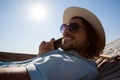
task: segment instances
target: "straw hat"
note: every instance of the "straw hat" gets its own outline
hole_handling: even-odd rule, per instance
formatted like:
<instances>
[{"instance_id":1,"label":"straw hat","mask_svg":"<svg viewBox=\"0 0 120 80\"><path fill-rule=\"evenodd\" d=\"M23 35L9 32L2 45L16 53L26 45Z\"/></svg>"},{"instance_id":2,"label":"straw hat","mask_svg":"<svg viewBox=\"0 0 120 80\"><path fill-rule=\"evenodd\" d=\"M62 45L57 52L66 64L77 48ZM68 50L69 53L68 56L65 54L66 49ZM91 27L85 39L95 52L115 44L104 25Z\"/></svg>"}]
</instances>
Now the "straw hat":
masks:
<instances>
[{"instance_id":1,"label":"straw hat","mask_svg":"<svg viewBox=\"0 0 120 80\"><path fill-rule=\"evenodd\" d=\"M91 24L96 31L101 40L100 40L99 44L100 42L100 50L103 50L105 46L106 42L105 44L106 40L105 42L105 33L101 23L97 17L91 12L90 11L83 8L77 7L71 7L67 8L64 12L63 17L63 23L65 24L69 24L70 21L72 17L78 16L83 18Z\"/></svg>"}]
</instances>

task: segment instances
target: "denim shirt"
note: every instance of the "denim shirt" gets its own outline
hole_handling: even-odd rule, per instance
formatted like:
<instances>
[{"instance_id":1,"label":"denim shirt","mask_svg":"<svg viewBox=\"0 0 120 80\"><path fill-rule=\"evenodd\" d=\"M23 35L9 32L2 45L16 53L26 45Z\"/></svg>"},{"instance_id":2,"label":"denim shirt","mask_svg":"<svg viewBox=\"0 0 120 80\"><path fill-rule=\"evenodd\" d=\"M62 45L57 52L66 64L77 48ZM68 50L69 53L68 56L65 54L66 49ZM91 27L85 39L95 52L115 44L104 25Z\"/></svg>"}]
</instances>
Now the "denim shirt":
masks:
<instances>
[{"instance_id":1,"label":"denim shirt","mask_svg":"<svg viewBox=\"0 0 120 80\"><path fill-rule=\"evenodd\" d=\"M67 52L58 50L54 50L54 51L49 52L39 57L38 57L31 61L29 63L26 67L27 67L31 80L94 80L98 74L98 73L95 62L94 62L82 57L77 53L73 51L69 51Z\"/></svg>"}]
</instances>

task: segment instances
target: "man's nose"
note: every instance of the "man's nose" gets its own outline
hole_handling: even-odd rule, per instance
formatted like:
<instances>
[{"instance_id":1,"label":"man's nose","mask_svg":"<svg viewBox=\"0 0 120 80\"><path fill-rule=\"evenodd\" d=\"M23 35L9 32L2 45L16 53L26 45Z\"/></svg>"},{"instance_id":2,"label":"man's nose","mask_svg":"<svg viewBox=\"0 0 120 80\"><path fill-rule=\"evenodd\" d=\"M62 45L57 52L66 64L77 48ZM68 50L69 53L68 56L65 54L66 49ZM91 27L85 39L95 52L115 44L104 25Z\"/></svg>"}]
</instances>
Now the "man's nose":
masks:
<instances>
[{"instance_id":1,"label":"man's nose","mask_svg":"<svg viewBox=\"0 0 120 80\"><path fill-rule=\"evenodd\" d=\"M70 33L70 30L68 25L65 25L64 29L63 34Z\"/></svg>"}]
</instances>

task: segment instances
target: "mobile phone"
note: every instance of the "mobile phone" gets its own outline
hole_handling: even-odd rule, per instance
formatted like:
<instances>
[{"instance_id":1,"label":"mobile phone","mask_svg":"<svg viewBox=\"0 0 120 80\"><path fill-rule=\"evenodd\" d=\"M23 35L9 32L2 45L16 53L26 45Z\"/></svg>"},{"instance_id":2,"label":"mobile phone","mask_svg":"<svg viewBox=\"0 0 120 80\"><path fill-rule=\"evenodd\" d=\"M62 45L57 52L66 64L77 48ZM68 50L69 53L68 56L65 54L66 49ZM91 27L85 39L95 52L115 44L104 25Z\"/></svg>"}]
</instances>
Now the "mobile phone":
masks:
<instances>
[{"instance_id":1,"label":"mobile phone","mask_svg":"<svg viewBox=\"0 0 120 80\"><path fill-rule=\"evenodd\" d=\"M53 45L55 50L59 48L61 46L62 42L62 38L60 38L56 40L53 42Z\"/></svg>"}]
</instances>

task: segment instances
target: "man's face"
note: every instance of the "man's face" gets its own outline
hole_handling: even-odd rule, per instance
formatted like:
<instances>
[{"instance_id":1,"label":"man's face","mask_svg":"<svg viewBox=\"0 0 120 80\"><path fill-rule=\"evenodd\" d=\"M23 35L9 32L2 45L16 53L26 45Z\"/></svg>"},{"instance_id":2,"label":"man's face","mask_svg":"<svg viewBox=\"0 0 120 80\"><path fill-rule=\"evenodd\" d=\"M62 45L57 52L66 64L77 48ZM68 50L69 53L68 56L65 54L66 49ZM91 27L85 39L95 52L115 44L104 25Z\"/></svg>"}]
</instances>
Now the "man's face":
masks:
<instances>
[{"instance_id":1,"label":"man's face","mask_svg":"<svg viewBox=\"0 0 120 80\"><path fill-rule=\"evenodd\" d=\"M74 50L79 53L79 51L80 53L82 49L83 51L86 47L87 41L87 36L86 29L82 22L79 18L74 18L76 19L72 19L69 24L73 23L77 23L79 26L79 28L75 31L72 32L69 28L70 27L65 27L64 31L63 32L63 37L62 44L61 48L66 51L73 50Z\"/></svg>"}]
</instances>

